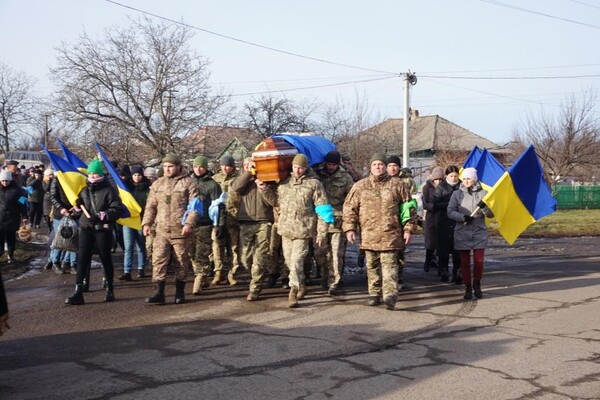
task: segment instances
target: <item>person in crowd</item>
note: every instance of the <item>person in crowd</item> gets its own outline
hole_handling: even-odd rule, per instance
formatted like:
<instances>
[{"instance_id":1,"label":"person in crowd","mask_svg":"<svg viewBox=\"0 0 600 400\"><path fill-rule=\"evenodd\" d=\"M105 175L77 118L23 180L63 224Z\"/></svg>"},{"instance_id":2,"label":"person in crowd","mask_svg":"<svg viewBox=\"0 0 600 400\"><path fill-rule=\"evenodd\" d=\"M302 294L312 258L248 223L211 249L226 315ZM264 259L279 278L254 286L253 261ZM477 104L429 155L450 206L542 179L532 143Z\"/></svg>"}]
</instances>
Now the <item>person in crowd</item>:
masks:
<instances>
[{"instance_id":1,"label":"person in crowd","mask_svg":"<svg viewBox=\"0 0 600 400\"><path fill-rule=\"evenodd\" d=\"M292 174L281 183L278 188L278 202L280 213L278 224L278 231L282 238L282 245L285 262L289 269L289 282L290 290L288 298L288 307L293 308L298 306L298 301L305 297L306 291L304 276L304 262L309 250L309 243L313 238L316 245L321 246L326 238L327 226L323 218L327 218L328 222L333 222L332 208L329 204L325 190L313 171L309 166L307 157L303 154L297 154L292 161ZM326 216L327 209L331 212L331 216ZM318 213L321 217L317 218Z\"/></svg>"},{"instance_id":2,"label":"person in crowd","mask_svg":"<svg viewBox=\"0 0 600 400\"><path fill-rule=\"evenodd\" d=\"M1 273L0 274L0 336L2 336L6 331L10 329L9 320L9 312L7 299L4 285Z\"/></svg>"},{"instance_id":3,"label":"person in crowd","mask_svg":"<svg viewBox=\"0 0 600 400\"><path fill-rule=\"evenodd\" d=\"M83 294L84 280L89 284L89 276L93 251L97 251L100 257L104 272L106 291L104 301L109 302L115 301L114 290L114 267L111 255L112 233L116 220L121 217L123 206L116 188L106 179L104 166L100 160L92 160L88 165L86 187L81 190L76 201L76 212L80 213L79 226L79 236L77 258L77 268L75 292L64 301L66 305L85 305Z\"/></svg>"},{"instance_id":4,"label":"person in crowd","mask_svg":"<svg viewBox=\"0 0 600 400\"><path fill-rule=\"evenodd\" d=\"M198 195L197 186L189 175L183 171L180 157L174 154L167 154L162 161L162 165L164 176L158 179L151 185L142 222L143 236L149 236L154 226L156 234L153 244L152 265L152 280L155 284L155 293L144 301L150 304L165 304L165 288L168 266L172 266L175 276L175 304L185 304L185 290L187 275L191 265L189 254L190 241L188 237L192 236L199 219L198 213L194 211L189 212L185 220L182 219L189 205Z\"/></svg>"},{"instance_id":5,"label":"person in crowd","mask_svg":"<svg viewBox=\"0 0 600 400\"><path fill-rule=\"evenodd\" d=\"M146 167L144 170L144 176L148 181L151 185L157 178L157 172L156 168L150 167Z\"/></svg>"},{"instance_id":6,"label":"person in crowd","mask_svg":"<svg viewBox=\"0 0 600 400\"><path fill-rule=\"evenodd\" d=\"M449 218L456 221L454 235L454 247L460 254L460 267L465 288L464 300L471 300L474 294L477 299L482 298L481 282L483 274L484 262L484 253L488 243L488 235L484 217L493 218L493 211L482 201L487 193L481 186L478 180L476 168L465 168L462 173L462 182L459 189L453 192L447 209ZM471 251L473 255L473 272L471 275Z\"/></svg>"},{"instance_id":7,"label":"person in crowd","mask_svg":"<svg viewBox=\"0 0 600 400\"><path fill-rule=\"evenodd\" d=\"M51 185L54 178L54 171L50 168L44 170L43 175L43 187L44 195L42 203L43 215L45 223L49 233L51 233L53 229L53 215L52 211L51 190ZM45 269L50 269L51 265L48 266L50 267Z\"/></svg>"},{"instance_id":8,"label":"person in crowd","mask_svg":"<svg viewBox=\"0 0 600 400\"><path fill-rule=\"evenodd\" d=\"M400 180L389 176L386 169L386 158L384 154L376 153L370 158L370 175L355 184L345 200L343 208L343 223L342 227L350 243L354 243L356 239L356 232L360 224L361 230L361 239L360 248L365 249L369 297L368 306L376 306L380 304L382 296L388 310L395 310L398 294L398 251L402 250L411 240L411 233L416 223L416 210L410 213L410 220L402 221L400 215L403 204L411 202L411 195L407 186Z\"/></svg>"},{"instance_id":9,"label":"person in crowd","mask_svg":"<svg viewBox=\"0 0 600 400\"><path fill-rule=\"evenodd\" d=\"M445 171L445 179L436 187L434 197L434 208L437 214L435 231L437 235L436 242L437 243L436 252L438 256L438 266L441 271L448 273L450 255L452 258L452 281L456 284L461 284L462 280L460 272L460 257L458 253L454 248L454 231L456 222L448 217L447 208L452 194L460 188L459 169L456 165L449 165Z\"/></svg>"},{"instance_id":10,"label":"person in crowd","mask_svg":"<svg viewBox=\"0 0 600 400\"><path fill-rule=\"evenodd\" d=\"M222 192L227 193L228 197L226 201L226 231L223 239L219 239L215 238L219 246L219 251L213 251L214 263L214 277L211 284L216 285L220 284L224 276L223 271L225 267L225 255L229 254L231 267L227 276L230 284L235 285L234 275L241 266L239 246L239 225L237 221L237 210L239 199L234 193L229 193L229 188L232 182L239 176L239 172L237 171L234 158L231 156L224 156L220 161L220 171L212 177L221 186Z\"/></svg>"},{"instance_id":11,"label":"person in crowd","mask_svg":"<svg viewBox=\"0 0 600 400\"><path fill-rule=\"evenodd\" d=\"M271 234L269 240L269 277L267 283L267 287L274 288L277 284L278 279L281 278L282 288L289 289L289 268L285 265L283 255L281 235L278 232L278 225L280 212L277 206L273 208L274 222L271 228Z\"/></svg>"},{"instance_id":12,"label":"person in crowd","mask_svg":"<svg viewBox=\"0 0 600 400\"><path fill-rule=\"evenodd\" d=\"M53 230L57 233L60 222L63 218L68 216L74 218L76 217L76 211L69 201L57 177L56 178L51 181L50 188L50 200L52 204L53 226ZM68 251L51 248L49 262L53 263L51 267L56 274L70 273L75 274L77 270L77 251ZM84 293L89 290L89 281L85 280L83 288ZM77 223L76 219L73 220Z\"/></svg>"},{"instance_id":13,"label":"person in crowd","mask_svg":"<svg viewBox=\"0 0 600 400\"><path fill-rule=\"evenodd\" d=\"M202 202L203 212L199 219L199 225L195 228L194 235L194 244L191 250L191 261L195 277L192 292L193 295L200 295L202 291L209 286L210 260L211 251L219 251L218 244L213 239L213 225L209 215L209 208L212 202L218 199L222 192L219 184L212 179L212 174L209 169L208 158L203 156L197 156L193 162L193 171L190 176L197 186L198 193L198 197Z\"/></svg>"},{"instance_id":14,"label":"person in crowd","mask_svg":"<svg viewBox=\"0 0 600 400\"><path fill-rule=\"evenodd\" d=\"M417 186L413 178L413 173L411 169L407 167L405 167L400 170L399 178L409 187L409 191L411 195L416 195L417 193Z\"/></svg>"},{"instance_id":15,"label":"person in crowd","mask_svg":"<svg viewBox=\"0 0 600 400\"><path fill-rule=\"evenodd\" d=\"M9 160L5 162L6 166L6 170L8 170L12 175L12 179L18 187L22 187L25 181L23 177L23 175L20 168L19 167L18 161L13 160Z\"/></svg>"},{"instance_id":16,"label":"person in crowd","mask_svg":"<svg viewBox=\"0 0 600 400\"><path fill-rule=\"evenodd\" d=\"M248 157L244 162L244 171L231 185L230 190L234 191L240 198L238 210L238 220L240 228L240 243L242 250L242 259L245 265L250 266L251 274L251 280L247 297L248 302L258 300L261 290L264 277L269 265L269 241L274 220L273 208L276 204L277 200L275 188L257 178L255 172L256 168L254 162Z\"/></svg>"},{"instance_id":17,"label":"person in crowd","mask_svg":"<svg viewBox=\"0 0 600 400\"><path fill-rule=\"evenodd\" d=\"M355 183L349 173L341 166L341 156L339 152L335 151L330 151L325 156L325 167L318 171L318 176L325 190L329 202L333 208L335 221L333 225L329 225L326 239L321 245L315 247L315 259L318 267L322 272L323 287L328 289L328 295L335 296L338 292L338 287L342 278L347 241L345 235L342 230L342 217L343 205L346 197Z\"/></svg>"},{"instance_id":18,"label":"person in crowd","mask_svg":"<svg viewBox=\"0 0 600 400\"><path fill-rule=\"evenodd\" d=\"M14 260L14 255L16 243L16 233L22 223L27 223L27 212L25 192L16 183L13 179L13 174L6 169L0 173L0 256L4 253L5 247L8 254L7 262L11 264Z\"/></svg>"},{"instance_id":19,"label":"person in crowd","mask_svg":"<svg viewBox=\"0 0 600 400\"><path fill-rule=\"evenodd\" d=\"M422 192L423 209L427 211L426 216L424 230L425 246L426 252L424 266L424 271L429 271L437 246L437 218L441 210L434 207L434 203L435 191L437 187L444 179L444 171L439 167L434 167L430 174L430 179L428 179L423 187ZM449 277L447 269L443 271L438 265L438 275L442 282L448 282Z\"/></svg>"},{"instance_id":20,"label":"person in crowd","mask_svg":"<svg viewBox=\"0 0 600 400\"><path fill-rule=\"evenodd\" d=\"M34 169L32 175L26 180L26 184L28 191L28 209L30 226L33 228L39 229L43 213L43 200L44 196L43 181L43 172L38 169Z\"/></svg>"},{"instance_id":21,"label":"person in crowd","mask_svg":"<svg viewBox=\"0 0 600 400\"><path fill-rule=\"evenodd\" d=\"M123 274L119 276L119 280L132 281L133 256L135 251L137 258L137 279L145 278L146 256L146 249L145 238L141 229L137 230L128 226L123 226L124 254ZM140 214L142 219L150 187L150 183L143 175L143 168L139 165L135 165L131 167L131 180L125 183L128 189L142 209Z\"/></svg>"}]
</instances>

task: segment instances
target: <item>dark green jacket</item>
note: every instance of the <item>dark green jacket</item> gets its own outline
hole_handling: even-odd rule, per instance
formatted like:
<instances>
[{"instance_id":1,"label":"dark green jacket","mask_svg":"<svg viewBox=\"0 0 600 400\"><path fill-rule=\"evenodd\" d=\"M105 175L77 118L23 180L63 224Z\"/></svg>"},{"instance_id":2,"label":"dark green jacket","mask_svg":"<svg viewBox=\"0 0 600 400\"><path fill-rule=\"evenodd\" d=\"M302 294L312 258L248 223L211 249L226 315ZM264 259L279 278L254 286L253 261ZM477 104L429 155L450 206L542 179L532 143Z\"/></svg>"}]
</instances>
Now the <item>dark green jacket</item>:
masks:
<instances>
[{"instance_id":1,"label":"dark green jacket","mask_svg":"<svg viewBox=\"0 0 600 400\"><path fill-rule=\"evenodd\" d=\"M200 225L212 225L212 222L209 217L208 212L209 207L212 201L216 200L222 193L221 187L212 177L212 173L208 172L202 176L198 176L193 173L190 176L198 188L199 198L203 203L204 212L200 219Z\"/></svg>"}]
</instances>

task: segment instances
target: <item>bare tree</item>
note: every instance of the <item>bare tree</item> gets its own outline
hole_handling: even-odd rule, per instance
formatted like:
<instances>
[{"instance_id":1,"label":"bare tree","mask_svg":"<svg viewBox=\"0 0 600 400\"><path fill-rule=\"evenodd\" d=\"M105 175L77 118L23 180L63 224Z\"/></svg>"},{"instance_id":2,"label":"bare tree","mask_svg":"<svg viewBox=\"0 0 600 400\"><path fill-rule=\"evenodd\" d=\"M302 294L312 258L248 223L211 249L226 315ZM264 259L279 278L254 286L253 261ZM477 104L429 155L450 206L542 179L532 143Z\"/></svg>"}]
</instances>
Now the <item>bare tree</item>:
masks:
<instances>
[{"instance_id":1,"label":"bare tree","mask_svg":"<svg viewBox=\"0 0 600 400\"><path fill-rule=\"evenodd\" d=\"M242 125L259 133L266 138L278 133L287 132L298 132L302 131L302 127L306 125L306 119L303 121L297 111L296 104L292 101L284 97L279 98L269 95L263 95L260 99L252 98L251 101L244 106L244 114Z\"/></svg>"},{"instance_id":2,"label":"bare tree","mask_svg":"<svg viewBox=\"0 0 600 400\"><path fill-rule=\"evenodd\" d=\"M211 120L217 111L226 101L226 97L211 93L207 60L193 51L188 44L191 37L191 29L183 25L159 23L154 22L150 19L135 20L130 27L113 27L106 30L103 39L93 40L85 32L75 44L62 44L58 49L57 67L50 69L58 89L57 103L73 130L86 135L103 136L109 148L113 143L105 133L118 130L122 133L116 139L120 141L123 135L135 145L149 148L158 157L170 152L181 152L183 138Z\"/></svg>"},{"instance_id":3,"label":"bare tree","mask_svg":"<svg viewBox=\"0 0 600 400\"><path fill-rule=\"evenodd\" d=\"M524 126L513 134L513 141L524 144L533 144L546 172L553 183L573 174L578 168L598 167L600 163L598 156L600 148L600 126L593 109L599 99L595 91L587 91L582 94L582 100L577 100L574 95L565 101L558 116L553 117L544 112L538 117L529 117Z\"/></svg>"},{"instance_id":4,"label":"bare tree","mask_svg":"<svg viewBox=\"0 0 600 400\"><path fill-rule=\"evenodd\" d=\"M0 117L1 121L0 142L0 150L5 153L10 151L11 143L18 139L17 135L25 133L25 128L31 126L37 100L33 93L33 88L35 83L34 79L22 72L16 71L4 64L0 64Z\"/></svg>"}]
</instances>

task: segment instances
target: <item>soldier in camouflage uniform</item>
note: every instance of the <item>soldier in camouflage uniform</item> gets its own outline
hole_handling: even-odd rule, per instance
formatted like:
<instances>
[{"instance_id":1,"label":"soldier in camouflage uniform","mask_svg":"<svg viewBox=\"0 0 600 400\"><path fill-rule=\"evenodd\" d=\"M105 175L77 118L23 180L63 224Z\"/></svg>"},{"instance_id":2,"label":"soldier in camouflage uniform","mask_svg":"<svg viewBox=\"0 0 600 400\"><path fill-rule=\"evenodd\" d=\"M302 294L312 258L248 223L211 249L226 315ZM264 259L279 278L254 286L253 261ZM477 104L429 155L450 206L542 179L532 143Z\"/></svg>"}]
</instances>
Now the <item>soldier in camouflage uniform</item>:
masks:
<instances>
[{"instance_id":1,"label":"soldier in camouflage uniform","mask_svg":"<svg viewBox=\"0 0 600 400\"><path fill-rule=\"evenodd\" d=\"M335 223L329 226L327 237L324 243L320 246L315 246L315 259L317 264L317 268L321 269L323 275L322 281L328 289L328 293L333 296L337 294L337 290L341 279L347 242L342 230L342 211L345 198L350 191L354 183L352 177L340 166L341 158L340 153L336 151L331 151L325 157L325 167L318 172L318 176L322 183L326 192L329 202L332 206L334 211Z\"/></svg>"},{"instance_id":2,"label":"soldier in camouflage uniform","mask_svg":"<svg viewBox=\"0 0 600 400\"><path fill-rule=\"evenodd\" d=\"M392 155L388 157L386 161L387 163L387 172L390 177L397 177L403 180L403 182L408 183L404 178L400 178L401 172L401 161L399 156ZM398 283L404 287L404 276L403 274L405 262L405 248L398 251ZM415 190L415 185L411 178L412 186L410 185L408 186ZM416 193L411 192L411 195Z\"/></svg>"},{"instance_id":3,"label":"soldier in camouflage uniform","mask_svg":"<svg viewBox=\"0 0 600 400\"><path fill-rule=\"evenodd\" d=\"M251 274L252 278L249 287L248 301L254 301L258 299L261 289L262 282L269 266L269 244L271 229L274 219L273 208L276 204L277 199L274 187L256 178L255 173L255 166L251 159L245 159L244 164L244 172L231 184L230 191L234 191L240 198L238 210L238 220L240 228L240 243L242 250L242 258L246 266L251 266Z\"/></svg>"},{"instance_id":4,"label":"soldier in camouflage uniform","mask_svg":"<svg viewBox=\"0 0 600 400\"><path fill-rule=\"evenodd\" d=\"M322 245L327 233L327 225L321 218L317 218L316 207L328 204L327 196L322 185L308 165L308 158L303 154L297 154L292 161L292 175L282 182L278 189L278 202L280 210L280 215L278 223L278 231L282 238L282 243L285 262L289 269L289 307L298 307L298 301L303 299L305 295L304 266L304 261L308 253L309 242L313 238L318 246Z\"/></svg>"},{"instance_id":5,"label":"soldier in camouflage uniform","mask_svg":"<svg viewBox=\"0 0 600 400\"><path fill-rule=\"evenodd\" d=\"M208 210L211 202L219 198L222 192L219 184L212 179L212 175L208 169L208 159L203 156L197 156L193 162L193 172L190 176L197 186L199 199L203 202L203 214L199 219L199 226L195 229L194 236L194 244L191 250L191 260L195 278L192 293L194 295L200 295L201 291L209 285L208 278L210 270L210 263L209 258L211 254L213 244L212 235L214 228L209 216Z\"/></svg>"},{"instance_id":6,"label":"soldier in camouflage uniform","mask_svg":"<svg viewBox=\"0 0 600 400\"><path fill-rule=\"evenodd\" d=\"M407 186L411 195L416 195L418 191L417 192L417 187L413 179L412 170L409 168L404 167L400 171L399 176L400 178Z\"/></svg>"},{"instance_id":7,"label":"soldier in camouflage uniform","mask_svg":"<svg viewBox=\"0 0 600 400\"><path fill-rule=\"evenodd\" d=\"M227 193L228 197L226 201L226 233L223 238L216 238L216 232L213 233L214 278L211 283L214 286L222 283L226 252L230 254L231 267L228 276L229 283L235 285L234 275L240 266L239 241L239 225L237 221L237 210L239 199L235 193L230 193L229 188L232 182L240 175L236 169L235 160L230 156L224 156L220 161L220 171L212 177L221 187L222 192Z\"/></svg>"},{"instance_id":8,"label":"soldier in camouflage uniform","mask_svg":"<svg viewBox=\"0 0 600 400\"><path fill-rule=\"evenodd\" d=\"M416 221L416 212L411 214L411 219L405 224L403 236L399 213L402 204L411 200L411 196L408 189L404 183L398 179L390 177L387 173L384 154L376 154L371 158L370 167L371 175L356 183L347 197L343 207L343 230L346 234L349 242L355 243L357 226L361 226L361 247L366 253L369 299L368 304L372 306L380 305L382 293L387 309L394 310L397 299L398 289L397 283L398 263L397 252L410 242L413 225Z\"/></svg>"},{"instance_id":9,"label":"soldier in camouflage uniform","mask_svg":"<svg viewBox=\"0 0 600 400\"><path fill-rule=\"evenodd\" d=\"M142 223L144 237L150 235L152 228L155 228L156 234L153 245L153 274L152 279L155 284L155 291L154 295L146 299L146 303L163 304L165 300L164 292L167 270L171 262L175 273L176 285L175 304L181 304L185 302L185 288L188 269L190 268L189 249L189 241L187 237L193 235L194 228L197 224L199 217L197 212L190 211L182 227L182 218L189 204L197 195L197 186L188 175L182 171L181 159L173 154L168 154L162 159L163 164L164 176L155 181L151 186Z\"/></svg>"}]
</instances>

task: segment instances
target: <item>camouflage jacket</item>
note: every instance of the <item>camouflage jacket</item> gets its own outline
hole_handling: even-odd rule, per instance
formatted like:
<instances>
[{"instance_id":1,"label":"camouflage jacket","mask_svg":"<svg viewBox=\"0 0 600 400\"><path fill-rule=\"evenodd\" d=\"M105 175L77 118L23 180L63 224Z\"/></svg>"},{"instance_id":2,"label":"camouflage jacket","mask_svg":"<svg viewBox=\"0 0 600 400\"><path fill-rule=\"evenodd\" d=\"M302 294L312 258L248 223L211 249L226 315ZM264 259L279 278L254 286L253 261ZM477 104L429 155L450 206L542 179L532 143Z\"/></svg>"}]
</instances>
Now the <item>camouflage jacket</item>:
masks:
<instances>
[{"instance_id":1,"label":"camouflage jacket","mask_svg":"<svg viewBox=\"0 0 600 400\"><path fill-rule=\"evenodd\" d=\"M304 175L298 178L292 175L283 181L278 188L278 204L280 211L278 223L278 233L282 236L291 239L304 239L317 237L322 239L326 236L327 230L327 225L322 219L318 218L315 210L315 206L320 205L324 205L328 203L328 199L322 184L315 175L311 168Z\"/></svg>"},{"instance_id":2,"label":"camouflage jacket","mask_svg":"<svg viewBox=\"0 0 600 400\"><path fill-rule=\"evenodd\" d=\"M240 200L238 210L238 221L243 222L274 222L273 208L276 204L276 193L273 187L268 184L265 190L258 189L255 182L256 178L251 173L246 171L237 179L231 184L230 191L235 193L240 196Z\"/></svg>"},{"instance_id":3,"label":"camouflage jacket","mask_svg":"<svg viewBox=\"0 0 600 400\"><path fill-rule=\"evenodd\" d=\"M361 249L380 251L400 250L404 248L403 229L399 216L399 210L401 203L412 200L408 188L399 178L390 176L385 173L379 177L371 175L356 183L348 195L343 207L343 232L357 231L359 224L361 229ZM404 226L404 230L410 232L416 222L416 215L414 212L412 219Z\"/></svg>"},{"instance_id":4,"label":"camouflage jacket","mask_svg":"<svg viewBox=\"0 0 600 400\"><path fill-rule=\"evenodd\" d=\"M334 225L330 225L328 230L330 233L337 232L341 232L343 204L354 183L354 181L351 176L343 167L339 167L337 171L330 176L325 169L319 171L318 176L324 187L328 199L334 210L335 221Z\"/></svg>"},{"instance_id":5,"label":"camouflage jacket","mask_svg":"<svg viewBox=\"0 0 600 400\"><path fill-rule=\"evenodd\" d=\"M188 204L193 198L198 196L197 184L186 174L183 173L172 178L162 177L158 179L151 185L144 215L142 222L142 226L148 225L153 226L154 224L157 235L165 236L173 238L177 238L181 237L181 231L182 227L181 220L187 208ZM199 220L198 212L190 212L184 224L194 227L198 224Z\"/></svg>"},{"instance_id":6,"label":"camouflage jacket","mask_svg":"<svg viewBox=\"0 0 600 400\"><path fill-rule=\"evenodd\" d=\"M222 192L228 193L227 194L226 206L227 214L231 217L237 218L238 208L240 199L239 195L230 189L231 183L235 180L240 176L240 172L236 169L231 175L227 175L220 171L213 176L213 180L217 182L221 186Z\"/></svg>"}]
</instances>

